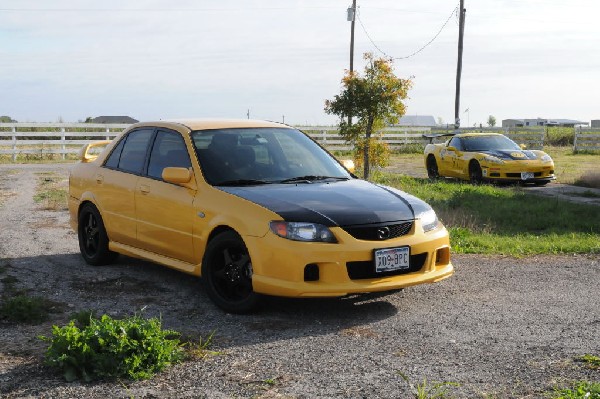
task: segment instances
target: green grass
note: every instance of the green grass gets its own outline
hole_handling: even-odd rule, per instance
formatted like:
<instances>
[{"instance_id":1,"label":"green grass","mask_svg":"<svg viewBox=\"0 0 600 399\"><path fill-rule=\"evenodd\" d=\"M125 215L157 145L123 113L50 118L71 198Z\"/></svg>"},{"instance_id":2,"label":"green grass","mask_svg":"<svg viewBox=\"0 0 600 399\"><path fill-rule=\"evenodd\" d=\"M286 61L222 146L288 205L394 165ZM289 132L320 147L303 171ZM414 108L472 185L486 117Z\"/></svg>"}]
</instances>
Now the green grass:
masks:
<instances>
[{"instance_id":1,"label":"green grass","mask_svg":"<svg viewBox=\"0 0 600 399\"><path fill-rule=\"evenodd\" d=\"M68 207L68 191L66 187L67 181L65 177L51 173L40 173L40 177L38 179L38 185L33 198L34 202L42 205L44 209L51 210L66 210Z\"/></svg>"},{"instance_id":2,"label":"green grass","mask_svg":"<svg viewBox=\"0 0 600 399\"><path fill-rule=\"evenodd\" d=\"M0 305L0 320L4 320L15 323L38 324L48 319L49 314L53 308L53 304L52 302L40 297L33 297L23 294L18 295L3 299L2 303Z\"/></svg>"},{"instance_id":3,"label":"green grass","mask_svg":"<svg viewBox=\"0 0 600 399\"><path fill-rule=\"evenodd\" d=\"M450 232L451 243L454 253L498 254L517 256L545 254L600 253L600 214L597 207L590 205L575 204L551 198L542 197L526 194L520 187L498 187L490 185L482 185L478 186L454 181L432 181L404 176L382 174L378 182L395 187L412 194L428 202L435 210Z\"/></svg>"}]
</instances>

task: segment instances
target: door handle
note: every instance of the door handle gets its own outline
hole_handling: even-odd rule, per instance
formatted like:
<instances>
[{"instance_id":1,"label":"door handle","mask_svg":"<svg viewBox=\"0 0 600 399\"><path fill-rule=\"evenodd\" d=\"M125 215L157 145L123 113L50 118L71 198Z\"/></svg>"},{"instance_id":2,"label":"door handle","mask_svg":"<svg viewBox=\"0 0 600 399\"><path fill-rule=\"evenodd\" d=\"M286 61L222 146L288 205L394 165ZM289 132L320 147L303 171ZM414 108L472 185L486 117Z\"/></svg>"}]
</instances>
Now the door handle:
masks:
<instances>
[{"instance_id":1,"label":"door handle","mask_svg":"<svg viewBox=\"0 0 600 399\"><path fill-rule=\"evenodd\" d=\"M148 194L150 191L150 187L146 185L141 185L140 187L140 191L144 194Z\"/></svg>"}]
</instances>

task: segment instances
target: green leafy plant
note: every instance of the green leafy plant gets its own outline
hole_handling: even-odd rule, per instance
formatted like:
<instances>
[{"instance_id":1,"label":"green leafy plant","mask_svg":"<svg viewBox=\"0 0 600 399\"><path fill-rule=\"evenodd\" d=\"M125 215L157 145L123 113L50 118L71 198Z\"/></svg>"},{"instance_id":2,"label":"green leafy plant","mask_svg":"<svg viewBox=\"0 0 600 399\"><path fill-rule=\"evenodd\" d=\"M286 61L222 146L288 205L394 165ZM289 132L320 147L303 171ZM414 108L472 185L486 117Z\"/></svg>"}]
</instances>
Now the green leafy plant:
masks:
<instances>
[{"instance_id":1,"label":"green leafy plant","mask_svg":"<svg viewBox=\"0 0 600 399\"><path fill-rule=\"evenodd\" d=\"M4 300L0 306L0 319L4 319L11 322L36 324L44 321L48 318L48 314L52 308L52 304L46 299L39 297L31 297L24 294L13 296Z\"/></svg>"},{"instance_id":2,"label":"green leafy plant","mask_svg":"<svg viewBox=\"0 0 600 399\"><path fill-rule=\"evenodd\" d=\"M557 389L551 397L551 398L556 399L600 399L600 383L596 383L584 381L579 381L581 382L576 383L573 387L561 389Z\"/></svg>"},{"instance_id":3,"label":"green leafy plant","mask_svg":"<svg viewBox=\"0 0 600 399\"><path fill-rule=\"evenodd\" d=\"M92 319L97 319L97 317L94 310L88 310L90 309L86 310L83 310L75 313L70 316L70 320L76 321L75 322L76 326L80 327L78 328L83 328L90 325Z\"/></svg>"},{"instance_id":4,"label":"green leafy plant","mask_svg":"<svg viewBox=\"0 0 600 399\"><path fill-rule=\"evenodd\" d=\"M412 394L415 399L442 399L451 398L449 391L449 387L455 387L460 385L454 382L428 382L426 378L420 383L414 385L406 375L399 371L396 371L409 386Z\"/></svg>"},{"instance_id":5,"label":"green leafy plant","mask_svg":"<svg viewBox=\"0 0 600 399\"><path fill-rule=\"evenodd\" d=\"M600 369L600 357L589 354L587 354L577 358L576 360L585 364L587 368L594 369Z\"/></svg>"},{"instance_id":6,"label":"green leafy plant","mask_svg":"<svg viewBox=\"0 0 600 399\"><path fill-rule=\"evenodd\" d=\"M79 378L88 381L100 378L113 378L146 379L170 365L179 362L183 359L183 350L178 338L180 333L170 330L163 330L159 318L144 319L139 315L117 321L106 314L99 319L90 317L88 325L82 328L77 327L73 319L68 325L61 327L53 326L52 337L39 337L50 344L46 354L46 364L62 371L66 380L70 382Z\"/></svg>"}]
</instances>

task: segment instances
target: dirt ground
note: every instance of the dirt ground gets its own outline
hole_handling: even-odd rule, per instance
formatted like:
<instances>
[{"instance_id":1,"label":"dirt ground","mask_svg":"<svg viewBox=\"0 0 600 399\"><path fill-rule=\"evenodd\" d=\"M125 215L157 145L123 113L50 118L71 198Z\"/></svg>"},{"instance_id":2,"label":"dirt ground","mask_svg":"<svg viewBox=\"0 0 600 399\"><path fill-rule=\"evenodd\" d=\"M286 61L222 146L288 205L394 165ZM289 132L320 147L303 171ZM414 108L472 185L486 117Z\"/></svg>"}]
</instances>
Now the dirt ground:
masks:
<instances>
[{"instance_id":1,"label":"dirt ground","mask_svg":"<svg viewBox=\"0 0 600 399\"><path fill-rule=\"evenodd\" d=\"M411 390L398 373L404 373L414 384L433 381L456 382L449 390L457 398L540 398L555 387L568 385L577 380L600 381L600 371L587 368L576 359L585 354L600 355L600 259L596 256L539 256L520 259L488 256L453 256L456 275L440 283L414 287L385 296L360 296L322 300L268 299L263 310L251 316L225 315L207 299L197 278L124 256L108 267L90 267L79 256L76 234L69 229L66 209L48 209L33 199L40 176L60 176L65 186L69 165L0 165L0 295L7 295L9 286L47 299L54 306L49 320L39 324L17 324L0 321L0 398L35 397L146 398L408 398ZM46 344L36 337L50 334L52 324L64 325L74 312L90 309L115 316L128 316L143 309L146 316L161 316L165 328L175 329L194 341L214 333L214 356L186 361L146 381L65 382L61 376L41 365Z\"/></svg>"}]
</instances>

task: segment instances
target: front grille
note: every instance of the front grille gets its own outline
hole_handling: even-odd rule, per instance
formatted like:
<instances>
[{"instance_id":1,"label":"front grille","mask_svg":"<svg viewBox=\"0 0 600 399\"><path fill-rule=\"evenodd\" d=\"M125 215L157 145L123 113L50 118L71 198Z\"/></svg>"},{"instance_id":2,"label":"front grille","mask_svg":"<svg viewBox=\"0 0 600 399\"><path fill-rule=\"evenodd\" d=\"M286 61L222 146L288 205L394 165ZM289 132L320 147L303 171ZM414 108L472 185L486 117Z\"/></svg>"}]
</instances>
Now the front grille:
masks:
<instances>
[{"instance_id":1,"label":"front grille","mask_svg":"<svg viewBox=\"0 0 600 399\"><path fill-rule=\"evenodd\" d=\"M365 261L347 262L346 264L348 275L351 280L368 279L383 277L400 275L415 272L421 270L423 267L427 257L427 253L421 253L421 254L410 255L410 267L406 269L380 273L375 273L375 268L374 261Z\"/></svg>"},{"instance_id":2,"label":"front grille","mask_svg":"<svg viewBox=\"0 0 600 399\"><path fill-rule=\"evenodd\" d=\"M395 238L406 235L412 230L413 221L404 222L393 224L382 224L363 226L350 226L342 227L342 229L357 239L371 241L382 241Z\"/></svg>"},{"instance_id":3,"label":"front grille","mask_svg":"<svg viewBox=\"0 0 600 399\"><path fill-rule=\"evenodd\" d=\"M506 173L507 178L508 177L515 178L521 178L521 173ZM534 172L534 177L538 177L542 176L542 172Z\"/></svg>"}]
</instances>

